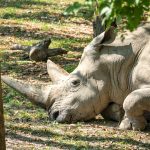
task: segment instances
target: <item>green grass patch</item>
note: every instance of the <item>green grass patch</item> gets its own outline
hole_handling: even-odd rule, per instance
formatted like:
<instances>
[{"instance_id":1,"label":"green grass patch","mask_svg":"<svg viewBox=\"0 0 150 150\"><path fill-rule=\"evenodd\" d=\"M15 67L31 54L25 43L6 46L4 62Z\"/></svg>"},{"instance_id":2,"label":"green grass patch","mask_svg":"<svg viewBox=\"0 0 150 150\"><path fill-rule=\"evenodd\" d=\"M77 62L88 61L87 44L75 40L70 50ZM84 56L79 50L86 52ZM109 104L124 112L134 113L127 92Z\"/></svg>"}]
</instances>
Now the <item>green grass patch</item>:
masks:
<instances>
[{"instance_id":1,"label":"green grass patch","mask_svg":"<svg viewBox=\"0 0 150 150\"><path fill-rule=\"evenodd\" d=\"M69 65L65 65L64 68L66 71L70 73L71 72L76 68L78 64L67 64Z\"/></svg>"}]
</instances>

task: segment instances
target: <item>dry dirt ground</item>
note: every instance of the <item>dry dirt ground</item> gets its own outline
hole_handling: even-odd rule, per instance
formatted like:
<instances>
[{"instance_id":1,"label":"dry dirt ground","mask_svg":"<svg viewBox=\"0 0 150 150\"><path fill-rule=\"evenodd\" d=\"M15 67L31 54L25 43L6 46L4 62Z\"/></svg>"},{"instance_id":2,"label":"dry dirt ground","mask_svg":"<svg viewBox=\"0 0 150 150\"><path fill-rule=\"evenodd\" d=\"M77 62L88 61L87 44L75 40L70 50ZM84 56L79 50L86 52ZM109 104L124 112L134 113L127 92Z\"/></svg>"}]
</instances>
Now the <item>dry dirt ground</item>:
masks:
<instances>
[{"instance_id":1,"label":"dry dirt ground","mask_svg":"<svg viewBox=\"0 0 150 150\"><path fill-rule=\"evenodd\" d=\"M76 17L73 16L67 17L61 14L69 4L74 2L76 0L54 0L56 1L48 0L5 0L0 2L0 46L1 64L2 74L9 75L22 80L25 82L35 83L50 82L46 69L46 62L35 62L28 59L26 53L21 51L15 50L17 51L10 50L11 44L19 43L27 45L30 45L47 37L52 37L52 44L49 46L53 48L60 47L65 49L69 52L63 56L51 57L50 59L59 64L69 72L70 72L77 66L84 47L92 38L92 25L90 20L86 20L80 16ZM136 131L122 131L118 130L118 123L104 120L101 118L93 120L89 122L81 122L74 124L60 124L50 121L46 112L38 107L34 106L26 99L4 84L3 85L3 95L5 116L6 138L7 149L19 150L48 149L80 149L105 149L110 150L114 149L127 150L146 150L150 149L150 125L144 132Z\"/></svg>"}]
</instances>

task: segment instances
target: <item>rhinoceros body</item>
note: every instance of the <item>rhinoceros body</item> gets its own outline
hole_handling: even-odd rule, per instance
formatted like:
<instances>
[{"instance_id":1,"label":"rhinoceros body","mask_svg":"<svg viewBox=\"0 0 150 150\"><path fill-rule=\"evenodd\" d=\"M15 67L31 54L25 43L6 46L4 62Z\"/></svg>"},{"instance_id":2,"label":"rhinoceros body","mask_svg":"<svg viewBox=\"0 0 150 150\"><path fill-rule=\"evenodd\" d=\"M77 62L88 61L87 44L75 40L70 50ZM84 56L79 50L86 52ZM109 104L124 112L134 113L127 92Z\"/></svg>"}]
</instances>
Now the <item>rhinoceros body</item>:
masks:
<instances>
[{"instance_id":1,"label":"rhinoceros body","mask_svg":"<svg viewBox=\"0 0 150 150\"><path fill-rule=\"evenodd\" d=\"M124 117L120 125L120 129L128 129L141 130L145 128L147 122L144 113L150 111L150 23L140 27L134 32L127 35L123 41L118 37L116 38L112 27L95 38L93 40L84 50L82 57L78 66L73 72L69 74L57 66L52 62L50 60L47 62L48 72L54 84L45 86L40 89L32 85L27 85L5 76L2 78L4 82L22 93L35 103L47 109L50 117L59 122L74 122L82 120L88 120L101 113L104 117L118 120L119 116L125 113ZM116 113L115 110L119 110Z\"/></svg>"}]
</instances>

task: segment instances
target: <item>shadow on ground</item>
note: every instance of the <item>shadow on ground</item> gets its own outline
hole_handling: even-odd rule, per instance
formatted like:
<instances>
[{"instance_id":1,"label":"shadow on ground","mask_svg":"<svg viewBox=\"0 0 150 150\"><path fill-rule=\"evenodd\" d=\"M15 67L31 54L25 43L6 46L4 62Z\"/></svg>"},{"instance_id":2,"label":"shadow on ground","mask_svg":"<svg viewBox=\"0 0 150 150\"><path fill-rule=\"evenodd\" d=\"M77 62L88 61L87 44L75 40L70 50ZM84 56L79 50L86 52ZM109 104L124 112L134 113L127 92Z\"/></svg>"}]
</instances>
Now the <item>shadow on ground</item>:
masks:
<instances>
[{"instance_id":1,"label":"shadow on ground","mask_svg":"<svg viewBox=\"0 0 150 150\"><path fill-rule=\"evenodd\" d=\"M12 0L4 1L6 0L2 1L1 0L0 7L10 7L23 8L21 9L28 7L32 5L36 5L43 6L49 5L49 6L52 4L45 2L30 0Z\"/></svg>"},{"instance_id":2,"label":"shadow on ground","mask_svg":"<svg viewBox=\"0 0 150 150\"><path fill-rule=\"evenodd\" d=\"M124 138L112 137L94 136L95 135L89 136L84 136L77 134L72 135L66 134L65 135L50 131L44 130L37 130L29 128L24 128L20 127L16 128L18 130L24 133L31 133L31 135L39 137L38 139L21 135L20 135L14 131L13 132L13 127L7 127L11 130L6 134L8 134L7 136L21 141L25 141L33 143L40 144L48 146L54 146L60 148L65 148L69 149L72 148L79 149L83 148L94 149L103 149L103 147L97 146L96 145L94 146L89 145L88 147L85 147L81 145L77 146L79 145L70 144L57 141L54 141L50 138L55 137L61 137L65 140L69 140L71 139L75 141L92 142L109 142L113 143L108 147L104 149L110 149L114 150L117 148L115 143L117 142L120 143L129 144L133 146L138 146L143 149L147 149L150 147L150 143L144 143L140 141L135 140L131 138ZM39 138L46 138L46 140L43 140Z\"/></svg>"},{"instance_id":3,"label":"shadow on ground","mask_svg":"<svg viewBox=\"0 0 150 150\"><path fill-rule=\"evenodd\" d=\"M85 39L74 37L74 36L70 34L71 35L64 33L55 33L52 28L51 30L50 28L50 30L46 32L42 31L38 28L28 29L22 27L16 26L5 25L1 25L0 28L0 35L4 37L7 36L14 36L18 38L31 39L38 40L42 40L49 37L52 37L52 39L57 40L63 40L67 39L71 41L73 40L73 42L77 41L82 42L86 42L90 40L86 38L83 38ZM81 46L80 50L82 48ZM73 46L72 47L73 49Z\"/></svg>"},{"instance_id":4,"label":"shadow on ground","mask_svg":"<svg viewBox=\"0 0 150 150\"><path fill-rule=\"evenodd\" d=\"M37 20L43 22L49 23L54 22L54 23L59 21L60 19L61 21L61 15L56 13L54 14L55 13L50 13L47 11L40 11L36 12L29 12L20 14L12 13L6 13L0 17L3 19L21 19L32 20L30 21L35 20Z\"/></svg>"}]
</instances>

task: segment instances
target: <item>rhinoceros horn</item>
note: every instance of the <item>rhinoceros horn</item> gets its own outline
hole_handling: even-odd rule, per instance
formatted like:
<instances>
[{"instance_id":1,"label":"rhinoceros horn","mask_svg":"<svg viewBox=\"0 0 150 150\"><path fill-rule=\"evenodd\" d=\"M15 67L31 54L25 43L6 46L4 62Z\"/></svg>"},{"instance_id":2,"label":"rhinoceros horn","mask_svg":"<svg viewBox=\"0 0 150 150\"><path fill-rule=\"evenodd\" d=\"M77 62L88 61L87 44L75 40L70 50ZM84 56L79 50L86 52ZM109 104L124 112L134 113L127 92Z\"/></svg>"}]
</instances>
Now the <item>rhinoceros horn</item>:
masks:
<instances>
[{"instance_id":1,"label":"rhinoceros horn","mask_svg":"<svg viewBox=\"0 0 150 150\"><path fill-rule=\"evenodd\" d=\"M65 78L67 76L68 76L69 73L67 72L59 66L55 64L55 63L50 60L48 60L47 63L47 70L52 82L55 82Z\"/></svg>"},{"instance_id":2,"label":"rhinoceros horn","mask_svg":"<svg viewBox=\"0 0 150 150\"><path fill-rule=\"evenodd\" d=\"M22 82L24 81L17 80L11 77L5 75L1 77L2 81L20 93L26 97L33 103L45 109L46 109L46 104L47 100L50 96L51 92L51 89L53 85L46 84L38 85L34 85L27 83ZM52 81L53 82L57 81L62 79L68 75L68 72L67 72L59 66L54 63L50 60L48 60L47 63L47 70L49 74Z\"/></svg>"},{"instance_id":3,"label":"rhinoceros horn","mask_svg":"<svg viewBox=\"0 0 150 150\"><path fill-rule=\"evenodd\" d=\"M46 102L48 98L51 88L51 85L49 85L43 86L45 85L37 86L26 83L22 83L24 82L11 78L13 77L9 77L5 75L1 77L2 81L20 93L26 97L33 103L45 109L46 109Z\"/></svg>"}]
</instances>

